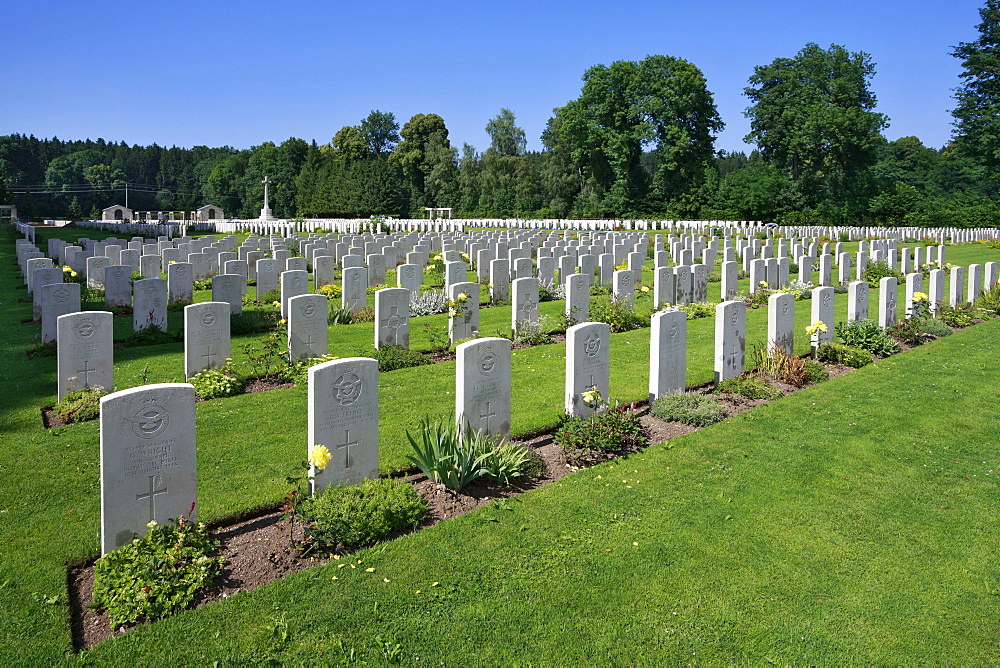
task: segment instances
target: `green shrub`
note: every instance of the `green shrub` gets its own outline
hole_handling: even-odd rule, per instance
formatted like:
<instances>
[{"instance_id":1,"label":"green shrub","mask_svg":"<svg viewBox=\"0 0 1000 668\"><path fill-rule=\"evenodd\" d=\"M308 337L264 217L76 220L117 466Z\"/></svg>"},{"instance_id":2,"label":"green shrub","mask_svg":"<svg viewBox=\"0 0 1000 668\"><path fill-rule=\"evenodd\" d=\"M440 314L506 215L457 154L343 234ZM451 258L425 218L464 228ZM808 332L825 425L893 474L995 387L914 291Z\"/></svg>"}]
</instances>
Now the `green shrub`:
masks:
<instances>
[{"instance_id":1,"label":"green shrub","mask_svg":"<svg viewBox=\"0 0 1000 668\"><path fill-rule=\"evenodd\" d=\"M505 338L510 338L514 345L530 346L543 345L554 343L554 339L543 330L543 326L541 322L518 322L517 327L517 332Z\"/></svg>"},{"instance_id":2,"label":"green shrub","mask_svg":"<svg viewBox=\"0 0 1000 668\"><path fill-rule=\"evenodd\" d=\"M942 322L951 327L961 328L971 326L975 322L973 313L969 310L964 308L956 309L946 305L942 304L939 309L937 317Z\"/></svg>"},{"instance_id":3,"label":"green shrub","mask_svg":"<svg viewBox=\"0 0 1000 668\"><path fill-rule=\"evenodd\" d=\"M872 285L877 285L882 277L893 277L900 279L903 277L901 273L895 270L885 261L872 261L867 264L862 276L863 280Z\"/></svg>"},{"instance_id":4,"label":"green shrub","mask_svg":"<svg viewBox=\"0 0 1000 668\"><path fill-rule=\"evenodd\" d=\"M867 318L861 320L836 323L835 332L842 340L845 345L865 350L878 357L887 357L899 352L899 346L876 321Z\"/></svg>"},{"instance_id":5,"label":"green shrub","mask_svg":"<svg viewBox=\"0 0 1000 668\"><path fill-rule=\"evenodd\" d=\"M822 362L845 365L854 368L859 368L868 364L872 361L871 354L864 350L842 344L834 343L824 343L818 346L816 354L816 359Z\"/></svg>"},{"instance_id":6,"label":"green shrub","mask_svg":"<svg viewBox=\"0 0 1000 668\"><path fill-rule=\"evenodd\" d=\"M498 444L480 440L480 442L487 447L486 456L481 463L486 479L504 484L510 484L513 479L522 476L535 455L530 449L521 444L509 441L503 441Z\"/></svg>"},{"instance_id":7,"label":"green shrub","mask_svg":"<svg viewBox=\"0 0 1000 668\"><path fill-rule=\"evenodd\" d=\"M383 539L398 531L414 528L425 518L428 508L427 503L407 482L391 479L368 479L357 485L330 486L311 501L304 504L302 517L306 524L306 531L312 540L324 546L355 546L367 544Z\"/></svg>"},{"instance_id":8,"label":"green shrub","mask_svg":"<svg viewBox=\"0 0 1000 668\"><path fill-rule=\"evenodd\" d=\"M665 421L673 421L698 427L704 427L721 421L726 418L724 409L715 397L694 393L666 394L656 399L651 406L650 411L653 416Z\"/></svg>"},{"instance_id":9,"label":"green shrub","mask_svg":"<svg viewBox=\"0 0 1000 668\"><path fill-rule=\"evenodd\" d=\"M340 300L342 295L342 290L341 286L335 283L324 285L317 290L318 293L326 295L331 300Z\"/></svg>"},{"instance_id":10,"label":"green shrub","mask_svg":"<svg viewBox=\"0 0 1000 668\"><path fill-rule=\"evenodd\" d=\"M280 303L281 298L280 293L280 289L276 288L267 292L262 295L258 295L257 300L260 303L272 304L272 303L276 302Z\"/></svg>"},{"instance_id":11,"label":"green shrub","mask_svg":"<svg viewBox=\"0 0 1000 668\"><path fill-rule=\"evenodd\" d=\"M217 369L206 369L189 378L187 382L193 385L197 396L205 400L233 396L243 391L245 384L243 380L237 377L231 359L229 359L224 367Z\"/></svg>"},{"instance_id":12,"label":"green shrub","mask_svg":"<svg viewBox=\"0 0 1000 668\"><path fill-rule=\"evenodd\" d=\"M193 303L183 300L174 301L168 302L167 307L167 312L183 312L184 308ZM131 314L131 310L130 307L128 313ZM121 308L120 306L115 308Z\"/></svg>"},{"instance_id":13,"label":"green shrub","mask_svg":"<svg viewBox=\"0 0 1000 668\"><path fill-rule=\"evenodd\" d=\"M807 383L817 383L825 381L829 379L829 373L823 365L812 360L804 359L805 379Z\"/></svg>"},{"instance_id":14,"label":"green shrub","mask_svg":"<svg viewBox=\"0 0 1000 668\"><path fill-rule=\"evenodd\" d=\"M430 360L420 352L404 348L400 346L394 345L390 346L383 346L378 349L367 349L363 348L359 350L358 356L370 357L378 361L380 371L388 371L430 364Z\"/></svg>"},{"instance_id":15,"label":"green shrub","mask_svg":"<svg viewBox=\"0 0 1000 668\"><path fill-rule=\"evenodd\" d=\"M230 336L242 336L269 331L276 325L280 317L280 312L275 309L246 310L239 313L230 315Z\"/></svg>"},{"instance_id":16,"label":"green shrub","mask_svg":"<svg viewBox=\"0 0 1000 668\"><path fill-rule=\"evenodd\" d=\"M928 319L922 320L917 324L918 330L922 333L931 335L938 338L951 335L953 332L950 326L938 319Z\"/></svg>"},{"instance_id":17,"label":"green shrub","mask_svg":"<svg viewBox=\"0 0 1000 668\"><path fill-rule=\"evenodd\" d=\"M168 333L155 324L151 324L143 329L134 331L124 338L123 343L124 347L134 347L150 345L157 345L174 342L182 340L182 335L178 334L177 335Z\"/></svg>"},{"instance_id":18,"label":"green shrub","mask_svg":"<svg viewBox=\"0 0 1000 668\"><path fill-rule=\"evenodd\" d=\"M787 354L784 349L778 346L771 346L757 345L750 355L748 367L776 380L800 387L810 382L810 365L822 367L805 358Z\"/></svg>"},{"instance_id":19,"label":"green shrub","mask_svg":"<svg viewBox=\"0 0 1000 668\"><path fill-rule=\"evenodd\" d=\"M919 323L923 318L914 317L902 320L893 325L886 330L887 334L893 339L899 342L912 346L917 346L925 343L925 338L919 328Z\"/></svg>"},{"instance_id":20,"label":"green shrub","mask_svg":"<svg viewBox=\"0 0 1000 668\"><path fill-rule=\"evenodd\" d=\"M992 316L1000 315L1000 282L984 290L981 297L974 302L974 306L981 310L980 312L984 311L988 312Z\"/></svg>"},{"instance_id":21,"label":"green shrub","mask_svg":"<svg viewBox=\"0 0 1000 668\"><path fill-rule=\"evenodd\" d=\"M716 391L720 393L726 393L737 394L751 400L760 399L773 400L782 396L781 392L772 387L764 378L753 374L745 374L738 377L725 380L718 384Z\"/></svg>"},{"instance_id":22,"label":"green shrub","mask_svg":"<svg viewBox=\"0 0 1000 668\"><path fill-rule=\"evenodd\" d=\"M374 306L365 306L352 314L351 321L353 323L374 322L375 320Z\"/></svg>"},{"instance_id":23,"label":"green shrub","mask_svg":"<svg viewBox=\"0 0 1000 668\"><path fill-rule=\"evenodd\" d=\"M686 312L688 320L711 317L715 316L717 304L704 302L702 303L680 304L675 307L680 310Z\"/></svg>"},{"instance_id":24,"label":"green shrub","mask_svg":"<svg viewBox=\"0 0 1000 668\"><path fill-rule=\"evenodd\" d=\"M161 527L151 522L149 532L142 538L136 537L128 544L103 556L95 562L93 591L95 608L107 612L114 628L144 619L154 620L181 610L191 602L199 589L211 583L219 573L224 558L208 556L218 546L218 542L207 536L204 524L187 523L182 516L171 525Z\"/></svg>"},{"instance_id":25,"label":"green shrub","mask_svg":"<svg viewBox=\"0 0 1000 668\"><path fill-rule=\"evenodd\" d=\"M569 463L575 466L589 466L639 448L646 444L646 433L637 415L625 405L619 405L589 416L564 416L553 437L553 442L564 450Z\"/></svg>"},{"instance_id":26,"label":"green shrub","mask_svg":"<svg viewBox=\"0 0 1000 668\"><path fill-rule=\"evenodd\" d=\"M102 388L88 388L78 391L67 392L59 402L53 407L53 411L66 423L74 423L92 420L98 418L100 413L100 398L108 393Z\"/></svg>"},{"instance_id":27,"label":"green shrub","mask_svg":"<svg viewBox=\"0 0 1000 668\"><path fill-rule=\"evenodd\" d=\"M618 333L649 326L649 319L641 317L637 314L634 306L623 300L612 299L608 301L598 301L590 306L590 322L603 322L609 324L611 332Z\"/></svg>"},{"instance_id":28,"label":"green shrub","mask_svg":"<svg viewBox=\"0 0 1000 668\"><path fill-rule=\"evenodd\" d=\"M442 483L450 489L457 491L486 473L482 465L487 455L474 447L463 447L462 434L453 420L446 418L440 418L432 422L425 418L419 425L419 444L407 429L406 436L416 454L407 456L408 460L415 465L432 481ZM475 437L475 432L470 429L466 435L469 442Z\"/></svg>"}]
</instances>

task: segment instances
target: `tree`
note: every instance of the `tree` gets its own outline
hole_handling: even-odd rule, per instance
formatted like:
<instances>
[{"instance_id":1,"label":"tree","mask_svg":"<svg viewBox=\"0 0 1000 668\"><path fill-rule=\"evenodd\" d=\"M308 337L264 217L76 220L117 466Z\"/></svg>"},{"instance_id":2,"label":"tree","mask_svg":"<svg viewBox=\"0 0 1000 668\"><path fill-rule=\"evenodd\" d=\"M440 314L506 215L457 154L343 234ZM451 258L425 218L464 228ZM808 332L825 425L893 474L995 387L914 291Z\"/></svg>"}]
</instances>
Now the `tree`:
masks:
<instances>
[{"instance_id":1,"label":"tree","mask_svg":"<svg viewBox=\"0 0 1000 668\"><path fill-rule=\"evenodd\" d=\"M516 125L516 118L513 112L505 108L501 108L500 113L488 122L485 129L491 138L491 145L486 155L513 156L524 155L527 144L524 130Z\"/></svg>"},{"instance_id":2,"label":"tree","mask_svg":"<svg viewBox=\"0 0 1000 668\"><path fill-rule=\"evenodd\" d=\"M399 125L393 113L374 110L360 123L359 130L361 137L367 146L369 154L375 157L380 157L391 152L400 140Z\"/></svg>"},{"instance_id":3,"label":"tree","mask_svg":"<svg viewBox=\"0 0 1000 668\"><path fill-rule=\"evenodd\" d=\"M887 116L873 111L877 100L867 86L875 70L869 55L863 52L851 53L841 46L832 44L827 51L810 42L792 59L778 58L768 65L756 67L745 93L753 104L744 112L751 121L751 132L743 140L757 145L765 159L786 171L804 194L809 205L841 210L841 216L866 210L865 201L868 192L868 170L877 160L879 147L885 142L880 133L888 124Z\"/></svg>"},{"instance_id":4,"label":"tree","mask_svg":"<svg viewBox=\"0 0 1000 668\"><path fill-rule=\"evenodd\" d=\"M1000 0L986 0L985 4L979 11L982 21L977 27L980 37L973 42L961 43L952 50L952 55L962 60L963 73L959 75L963 83L956 91L957 107L951 112L955 119L956 140L960 148L982 164L991 167L1000 166Z\"/></svg>"},{"instance_id":5,"label":"tree","mask_svg":"<svg viewBox=\"0 0 1000 668\"><path fill-rule=\"evenodd\" d=\"M336 134L331 143L333 154L336 158L348 160L360 160L365 158L368 153L368 145L364 139L360 130L357 126L344 126Z\"/></svg>"},{"instance_id":6,"label":"tree","mask_svg":"<svg viewBox=\"0 0 1000 668\"><path fill-rule=\"evenodd\" d=\"M403 140L399 143L391 157L392 161L401 168L411 192L411 206L416 210L423 206L444 206L442 197L454 183L454 178L457 174L456 160L457 152L451 145L443 118L436 114L416 114L405 124L400 132Z\"/></svg>"},{"instance_id":7,"label":"tree","mask_svg":"<svg viewBox=\"0 0 1000 668\"><path fill-rule=\"evenodd\" d=\"M645 197L651 186L658 200L667 200L695 186L713 155L714 134L724 127L701 71L690 62L669 56L652 55L639 62L617 61L608 66L598 65L586 70L581 96L556 111L563 121L556 127L571 148L573 160L581 169L584 182L592 180L603 200L603 209L610 214L625 214L646 206ZM645 149L657 153L657 168L651 176L642 166L641 159Z\"/></svg>"}]
</instances>

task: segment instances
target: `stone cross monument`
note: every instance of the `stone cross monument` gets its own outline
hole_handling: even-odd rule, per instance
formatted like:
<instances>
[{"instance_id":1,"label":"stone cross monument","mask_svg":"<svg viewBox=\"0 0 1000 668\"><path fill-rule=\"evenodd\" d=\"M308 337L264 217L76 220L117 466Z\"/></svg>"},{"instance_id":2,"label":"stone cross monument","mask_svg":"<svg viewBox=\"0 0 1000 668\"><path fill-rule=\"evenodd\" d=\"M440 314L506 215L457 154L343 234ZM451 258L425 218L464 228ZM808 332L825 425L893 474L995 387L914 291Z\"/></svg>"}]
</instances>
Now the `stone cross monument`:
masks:
<instances>
[{"instance_id":1,"label":"stone cross monument","mask_svg":"<svg viewBox=\"0 0 1000 668\"><path fill-rule=\"evenodd\" d=\"M264 186L264 200L260 215L260 220L274 220L275 218L269 206L269 185L272 183L266 175L262 182Z\"/></svg>"}]
</instances>

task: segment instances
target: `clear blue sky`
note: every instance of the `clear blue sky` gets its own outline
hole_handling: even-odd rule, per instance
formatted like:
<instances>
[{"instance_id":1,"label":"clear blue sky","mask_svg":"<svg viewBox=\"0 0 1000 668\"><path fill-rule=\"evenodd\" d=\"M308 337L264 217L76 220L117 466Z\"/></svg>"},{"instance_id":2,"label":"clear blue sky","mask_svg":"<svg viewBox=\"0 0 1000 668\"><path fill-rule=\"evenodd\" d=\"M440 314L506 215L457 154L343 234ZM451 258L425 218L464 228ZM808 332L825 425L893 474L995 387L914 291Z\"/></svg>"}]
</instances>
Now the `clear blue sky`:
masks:
<instances>
[{"instance_id":1,"label":"clear blue sky","mask_svg":"<svg viewBox=\"0 0 1000 668\"><path fill-rule=\"evenodd\" d=\"M749 130L742 91L755 66L795 55L808 41L827 47L833 43L871 54L877 73L871 84L880 110L891 118L887 138L916 135L929 147L944 146L951 134L952 89L959 84L960 63L949 53L955 44L976 39L981 0L839 0L835 2L692 0L652 2L534 1L311 2L65 1L0 0L0 23L5 29L0 78L3 100L0 135L18 133L67 139L99 138L143 144L247 147L294 136L326 144L342 125L355 125L373 109L393 112L401 125L415 113L436 113L444 118L454 146L468 142L481 151L489 146L484 126L504 106L514 111L532 149L541 149L539 137L554 109L579 95L583 71L596 64L661 54L688 59L703 71L726 126L715 144L720 150L747 150L741 139Z\"/></svg>"}]
</instances>

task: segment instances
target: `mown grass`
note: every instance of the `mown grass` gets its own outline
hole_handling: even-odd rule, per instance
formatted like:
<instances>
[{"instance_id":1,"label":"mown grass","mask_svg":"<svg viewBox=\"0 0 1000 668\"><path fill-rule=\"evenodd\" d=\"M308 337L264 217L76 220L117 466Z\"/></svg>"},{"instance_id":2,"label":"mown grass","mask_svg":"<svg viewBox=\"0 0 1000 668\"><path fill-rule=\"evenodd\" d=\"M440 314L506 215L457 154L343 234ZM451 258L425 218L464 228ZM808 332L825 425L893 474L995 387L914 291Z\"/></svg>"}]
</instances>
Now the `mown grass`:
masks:
<instances>
[{"instance_id":1,"label":"mown grass","mask_svg":"<svg viewBox=\"0 0 1000 668\"><path fill-rule=\"evenodd\" d=\"M996 491L991 479L999 424L994 404L996 320L851 374L637 456L571 476L554 485L358 554L364 568L320 567L246 595L134 631L84 655L96 663L295 662L334 662L354 656L378 664L399 645L402 659L484 664L598 662L740 661L823 662L996 661L997 653ZM54 359L23 356L36 327L17 324L30 307L9 299L19 283L8 239L0 251L0 317L4 342L0 519L0 652L21 663L53 663L69 652L64 565L97 552L99 523L98 438L96 422L47 432L40 427L39 407L54 400ZM285 474L305 454L305 387L198 404L199 486L202 519L212 519L277 501L286 491ZM454 409L454 362L381 374L381 471L406 467L404 430L420 417ZM514 353L514 433L530 432L553 425L561 408L564 346L551 344ZM626 400L646 397L649 331L635 330L612 337L612 396ZM180 379L181 344L116 350L116 383L121 386ZM689 322L688 383L711 380L713 319ZM353 355L372 340L372 324L332 327L330 349ZM974 246L949 248L950 262L983 261L997 256ZM766 311L750 311L748 342L764 339ZM483 310L481 331L508 323L509 309ZM797 302L797 324L807 325L809 302ZM838 319L845 317L844 299L837 299Z\"/></svg>"}]
</instances>

